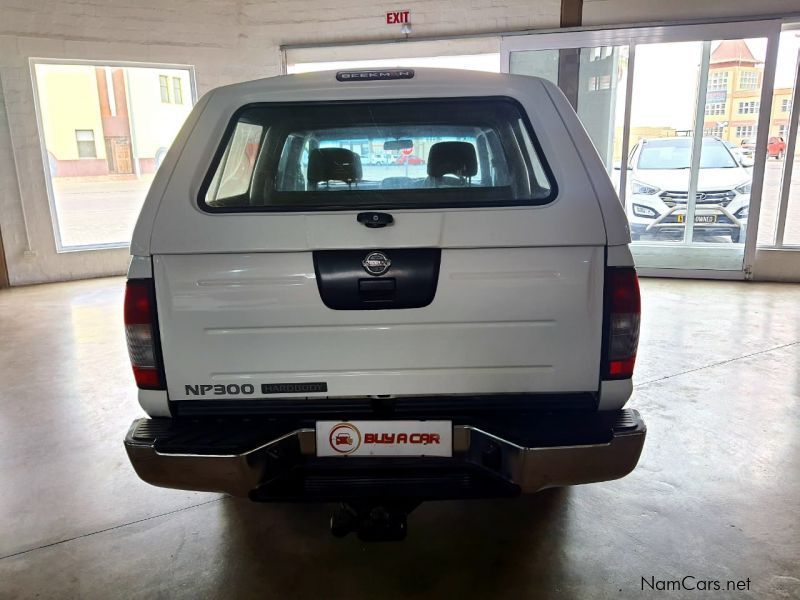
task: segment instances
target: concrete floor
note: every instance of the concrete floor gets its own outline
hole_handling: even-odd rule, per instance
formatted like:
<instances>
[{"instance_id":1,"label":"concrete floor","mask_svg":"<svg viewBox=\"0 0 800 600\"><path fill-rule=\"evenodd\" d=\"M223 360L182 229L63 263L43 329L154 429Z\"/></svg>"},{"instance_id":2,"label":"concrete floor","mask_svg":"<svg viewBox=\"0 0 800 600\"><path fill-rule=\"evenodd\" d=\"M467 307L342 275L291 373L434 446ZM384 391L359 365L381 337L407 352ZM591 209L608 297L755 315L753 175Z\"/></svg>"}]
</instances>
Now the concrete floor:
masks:
<instances>
[{"instance_id":1,"label":"concrete floor","mask_svg":"<svg viewBox=\"0 0 800 600\"><path fill-rule=\"evenodd\" d=\"M411 515L409 540L400 544L363 545L355 538L333 539L327 531L327 506L257 505L219 495L158 489L140 482L130 468L121 441L129 422L140 414L125 351L121 316L122 278L29 287L0 293L0 598L186 598L255 597L386 598L411 596L449 598L613 598L642 596L642 577L666 580L691 575L699 579L750 580L750 591L715 595L727 598L800 598L800 285L645 280L643 330L634 401L648 422L649 432L639 467L624 480L547 492L519 500L427 503ZM701 595L673 592L670 598Z\"/></svg>"}]
</instances>

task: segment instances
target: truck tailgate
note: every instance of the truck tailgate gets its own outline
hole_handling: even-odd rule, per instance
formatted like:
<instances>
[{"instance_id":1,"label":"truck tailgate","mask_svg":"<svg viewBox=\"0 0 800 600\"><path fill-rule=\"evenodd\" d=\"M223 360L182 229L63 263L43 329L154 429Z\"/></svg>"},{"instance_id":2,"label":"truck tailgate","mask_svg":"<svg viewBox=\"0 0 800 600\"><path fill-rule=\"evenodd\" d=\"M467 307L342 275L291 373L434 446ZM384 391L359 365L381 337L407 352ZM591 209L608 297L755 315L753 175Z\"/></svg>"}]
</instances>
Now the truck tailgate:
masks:
<instances>
[{"instance_id":1,"label":"truck tailgate","mask_svg":"<svg viewBox=\"0 0 800 600\"><path fill-rule=\"evenodd\" d=\"M341 397L391 395L535 393L597 391L601 353L604 256L603 246L443 249L434 300L422 308L375 310L334 310L324 305L318 288L312 252L273 252L238 254L160 255L153 257L156 294L168 392L170 400L264 399L294 397Z\"/></svg>"}]
</instances>

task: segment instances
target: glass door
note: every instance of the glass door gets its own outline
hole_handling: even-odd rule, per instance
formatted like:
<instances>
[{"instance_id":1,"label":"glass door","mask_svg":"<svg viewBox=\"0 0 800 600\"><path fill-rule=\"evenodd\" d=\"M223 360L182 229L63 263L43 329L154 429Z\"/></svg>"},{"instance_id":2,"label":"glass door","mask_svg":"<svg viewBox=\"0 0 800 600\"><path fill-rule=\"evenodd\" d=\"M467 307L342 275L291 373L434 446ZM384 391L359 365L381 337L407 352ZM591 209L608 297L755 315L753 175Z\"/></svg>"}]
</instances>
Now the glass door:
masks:
<instances>
[{"instance_id":1,"label":"glass door","mask_svg":"<svg viewBox=\"0 0 800 600\"><path fill-rule=\"evenodd\" d=\"M769 111L759 111L775 71L767 52L781 28L776 20L740 24L718 24L561 33L509 37L502 39L502 65L507 72L542 76L559 85L577 111L610 174L629 218L637 267L647 273L744 278L746 247L754 247L755 230L750 233L751 194L760 193L764 170L763 155L756 150L768 142L760 131L769 129ZM758 33L742 39L742 33Z\"/></svg>"},{"instance_id":2,"label":"glass door","mask_svg":"<svg viewBox=\"0 0 800 600\"><path fill-rule=\"evenodd\" d=\"M509 56L509 69L511 73L538 76L549 80L562 88L578 114L612 178L619 182L619 162L621 155L628 75L628 45L559 49L525 50L511 52Z\"/></svg>"},{"instance_id":3,"label":"glass door","mask_svg":"<svg viewBox=\"0 0 800 600\"><path fill-rule=\"evenodd\" d=\"M787 26L781 34L774 87L764 182L764 188L758 234L760 247L796 250L800 245L800 146L797 142L797 136L800 101L800 23Z\"/></svg>"}]
</instances>

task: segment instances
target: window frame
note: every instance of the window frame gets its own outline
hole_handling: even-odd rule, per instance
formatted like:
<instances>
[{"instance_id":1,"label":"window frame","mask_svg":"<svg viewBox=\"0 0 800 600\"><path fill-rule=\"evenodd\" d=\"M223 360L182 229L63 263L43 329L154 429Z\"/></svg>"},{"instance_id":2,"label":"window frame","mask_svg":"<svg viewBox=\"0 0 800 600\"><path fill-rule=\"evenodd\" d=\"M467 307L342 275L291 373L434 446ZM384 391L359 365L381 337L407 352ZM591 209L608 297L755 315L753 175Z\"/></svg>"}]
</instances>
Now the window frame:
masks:
<instances>
[{"instance_id":1,"label":"window frame","mask_svg":"<svg viewBox=\"0 0 800 600\"><path fill-rule=\"evenodd\" d=\"M726 71L719 71L709 74L707 86L707 91L728 91L729 75L729 71L725 70Z\"/></svg>"},{"instance_id":2,"label":"window frame","mask_svg":"<svg viewBox=\"0 0 800 600\"><path fill-rule=\"evenodd\" d=\"M79 160L93 159L97 159L97 141L94 129L74 129L77 153ZM87 144L91 143L93 148L92 155L83 156L81 152L81 144ZM79 140L79 132L87 132L91 134L91 140Z\"/></svg>"},{"instance_id":3,"label":"window frame","mask_svg":"<svg viewBox=\"0 0 800 600\"><path fill-rule=\"evenodd\" d=\"M172 104L171 99L169 85L169 76L159 74L159 78L160 98L162 104Z\"/></svg>"},{"instance_id":4,"label":"window frame","mask_svg":"<svg viewBox=\"0 0 800 600\"><path fill-rule=\"evenodd\" d=\"M230 119L207 168L196 199L197 205L202 212L213 214L259 213L293 213L338 212L380 210L403 210L408 209L432 211L455 208L488 209L522 206L532 207L549 205L557 200L559 193L558 183L531 124L526 110L516 98L501 96L434 97L393 99L370 99L335 101L281 102L260 102L243 105L233 113ZM437 193L443 197L434 204L428 201L413 201L337 202L335 195L326 202L317 202L300 205L228 206L210 206L206 201L207 192L242 114L249 110L261 108L281 108L290 107L294 109L307 106L377 104L413 104L423 102L449 102L487 102L491 101L508 103L515 108L535 151L550 186L550 192L546 198L508 199L499 201L481 202L458 200L463 194L463 188L438 188ZM421 188L402 190L401 196L430 195L430 190ZM484 188L488 194L497 193L493 188ZM453 200L447 200L445 196L451 196Z\"/></svg>"},{"instance_id":5,"label":"window frame","mask_svg":"<svg viewBox=\"0 0 800 600\"><path fill-rule=\"evenodd\" d=\"M35 169L40 173L46 191L47 201L50 217L50 234L57 255L110 250L116 252L131 247L131 240L110 241L96 240L85 243L66 243L62 235L62 224L59 220L56 193L54 189L54 175L49 166L49 154L43 116L44 111L40 85L41 77L37 70L39 66L58 65L76 66L107 67L114 69L142 68L158 72L164 69L185 71L188 75L188 100L193 106L197 100L195 68L192 64L143 62L90 59L31 57L27 59L35 116L35 124L40 163ZM96 143L100 139L96 135Z\"/></svg>"},{"instance_id":6,"label":"window frame","mask_svg":"<svg viewBox=\"0 0 800 600\"><path fill-rule=\"evenodd\" d=\"M759 73L755 71L742 71L739 75L739 90L758 90L760 80Z\"/></svg>"},{"instance_id":7,"label":"window frame","mask_svg":"<svg viewBox=\"0 0 800 600\"><path fill-rule=\"evenodd\" d=\"M182 79L179 77L172 76L172 96L173 104L182 105L184 104L183 98Z\"/></svg>"},{"instance_id":8,"label":"window frame","mask_svg":"<svg viewBox=\"0 0 800 600\"><path fill-rule=\"evenodd\" d=\"M744 101L739 101L737 109L737 114L758 114L760 111L760 101L756 100L748 100Z\"/></svg>"}]
</instances>

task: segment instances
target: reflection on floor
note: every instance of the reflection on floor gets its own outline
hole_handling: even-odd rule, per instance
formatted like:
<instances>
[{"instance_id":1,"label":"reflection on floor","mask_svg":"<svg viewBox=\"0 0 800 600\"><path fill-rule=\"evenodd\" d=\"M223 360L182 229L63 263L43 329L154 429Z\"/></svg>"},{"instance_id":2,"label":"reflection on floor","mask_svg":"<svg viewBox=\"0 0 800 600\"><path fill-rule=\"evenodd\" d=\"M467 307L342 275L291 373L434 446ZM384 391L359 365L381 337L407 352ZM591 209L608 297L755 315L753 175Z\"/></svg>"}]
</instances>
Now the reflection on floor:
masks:
<instances>
[{"instance_id":1,"label":"reflection on floor","mask_svg":"<svg viewBox=\"0 0 800 600\"><path fill-rule=\"evenodd\" d=\"M335 540L327 532L327 506L257 505L223 496L153 488L140 482L130 468L120 441L131 420L140 415L125 352L121 314L122 278L20 288L0 293L0 550L0 598L207 598L394 597L469 598L615 598L641 595L642 578L673 579L691 575L700 579L751 580L751 591L735 597L800 598L800 524L796 509L800 502L800 285L662 280L643 280L642 343L632 404L643 413L650 429L640 465L627 479L547 492L519 500L427 503L410 516L410 538L404 543L366 546L353 538Z\"/></svg>"}]
</instances>

